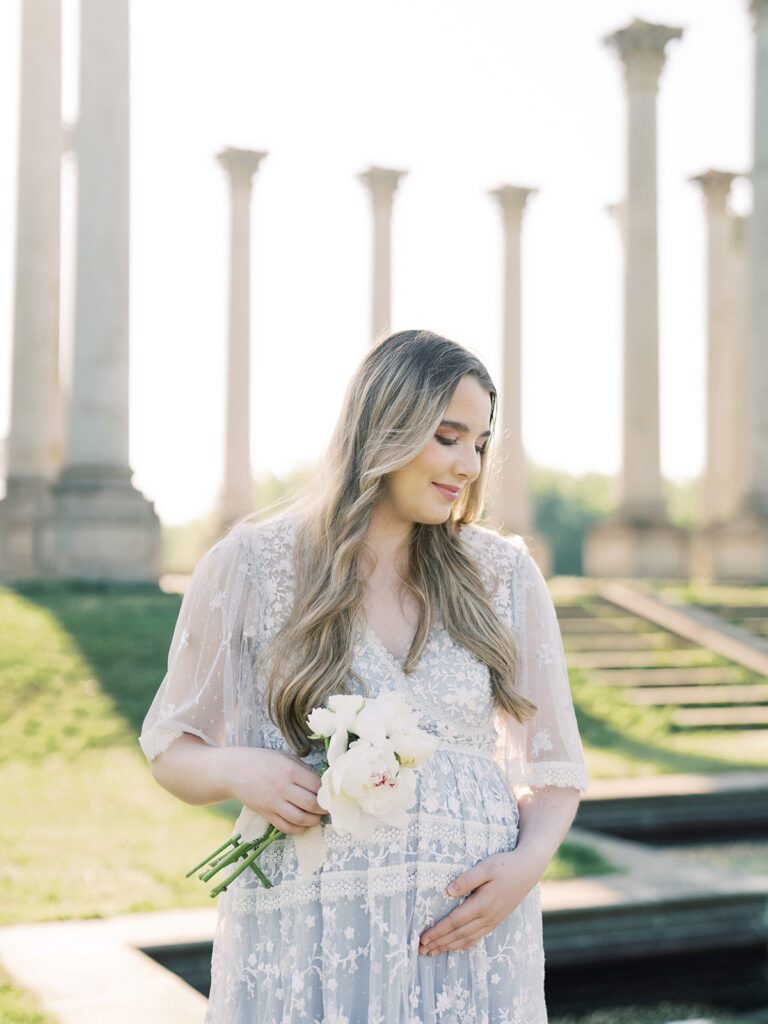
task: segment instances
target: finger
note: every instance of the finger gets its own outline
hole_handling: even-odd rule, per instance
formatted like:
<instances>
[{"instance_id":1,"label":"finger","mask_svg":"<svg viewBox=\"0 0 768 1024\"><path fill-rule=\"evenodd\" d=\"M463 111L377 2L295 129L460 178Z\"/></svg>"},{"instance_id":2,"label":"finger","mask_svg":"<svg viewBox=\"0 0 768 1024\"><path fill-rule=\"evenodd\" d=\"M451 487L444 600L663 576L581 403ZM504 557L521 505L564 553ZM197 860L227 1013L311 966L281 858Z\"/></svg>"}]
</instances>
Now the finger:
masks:
<instances>
[{"instance_id":1,"label":"finger","mask_svg":"<svg viewBox=\"0 0 768 1024\"><path fill-rule=\"evenodd\" d=\"M446 935L435 944L430 944L428 948L431 952L435 947L440 951L453 948L458 948L464 944L473 942L487 932L487 928L478 927L478 921L474 921L470 924L456 929Z\"/></svg>"},{"instance_id":2,"label":"finger","mask_svg":"<svg viewBox=\"0 0 768 1024\"><path fill-rule=\"evenodd\" d=\"M300 785L292 784L288 789L287 797L291 803L303 810L319 817L326 813L317 801L315 794Z\"/></svg>"},{"instance_id":3,"label":"finger","mask_svg":"<svg viewBox=\"0 0 768 1024\"><path fill-rule=\"evenodd\" d=\"M441 939L452 932L455 928L463 926L475 919L476 915L474 907L466 902L454 910L421 935L422 943L431 944Z\"/></svg>"},{"instance_id":4,"label":"finger","mask_svg":"<svg viewBox=\"0 0 768 1024\"><path fill-rule=\"evenodd\" d=\"M291 822L276 813L271 816L270 823L280 831L288 835L291 835L302 830Z\"/></svg>"},{"instance_id":5,"label":"finger","mask_svg":"<svg viewBox=\"0 0 768 1024\"><path fill-rule=\"evenodd\" d=\"M305 789L310 791L315 794L319 791L321 784L320 776L316 773L311 771L301 771L298 781L298 784Z\"/></svg>"},{"instance_id":6,"label":"finger","mask_svg":"<svg viewBox=\"0 0 768 1024\"><path fill-rule=\"evenodd\" d=\"M299 826L303 829L317 824L321 818L317 815L308 813L287 800L280 805L279 812L288 822L295 826Z\"/></svg>"}]
</instances>

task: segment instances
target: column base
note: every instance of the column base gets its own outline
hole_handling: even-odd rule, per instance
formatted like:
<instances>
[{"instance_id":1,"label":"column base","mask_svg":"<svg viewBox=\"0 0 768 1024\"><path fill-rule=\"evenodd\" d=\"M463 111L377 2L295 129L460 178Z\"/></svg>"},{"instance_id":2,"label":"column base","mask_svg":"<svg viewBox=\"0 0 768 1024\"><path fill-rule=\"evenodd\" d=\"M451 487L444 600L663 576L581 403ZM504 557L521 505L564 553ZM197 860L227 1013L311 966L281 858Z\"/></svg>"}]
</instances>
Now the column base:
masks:
<instances>
[{"instance_id":1,"label":"column base","mask_svg":"<svg viewBox=\"0 0 768 1024\"><path fill-rule=\"evenodd\" d=\"M617 517L610 517L596 524L585 540L583 562L585 575L601 577L688 579L690 535L688 531L663 519L640 521L632 521Z\"/></svg>"},{"instance_id":2,"label":"column base","mask_svg":"<svg viewBox=\"0 0 768 1024\"><path fill-rule=\"evenodd\" d=\"M161 570L162 544L160 522L153 505L131 483L132 472L129 467L96 466L72 466L65 468L52 488L53 514L43 527L41 547L45 571L50 578L124 582L158 582Z\"/></svg>"},{"instance_id":3,"label":"column base","mask_svg":"<svg viewBox=\"0 0 768 1024\"><path fill-rule=\"evenodd\" d=\"M727 522L712 524L697 530L692 539L691 570L692 578L698 582L709 582L743 584L768 584L768 515L756 513L745 513Z\"/></svg>"},{"instance_id":4,"label":"column base","mask_svg":"<svg viewBox=\"0 0 768 1024\"><path fill-rule=\"evenodd\" d=\"M42 524L50 519L52 512L51 480L40 477L9 477L6 483L6 495L0 502L0 578L7 581L16 580L20 581L36 579L44 574L41 567L40 534Z\"/></svg>"}]
</instances>

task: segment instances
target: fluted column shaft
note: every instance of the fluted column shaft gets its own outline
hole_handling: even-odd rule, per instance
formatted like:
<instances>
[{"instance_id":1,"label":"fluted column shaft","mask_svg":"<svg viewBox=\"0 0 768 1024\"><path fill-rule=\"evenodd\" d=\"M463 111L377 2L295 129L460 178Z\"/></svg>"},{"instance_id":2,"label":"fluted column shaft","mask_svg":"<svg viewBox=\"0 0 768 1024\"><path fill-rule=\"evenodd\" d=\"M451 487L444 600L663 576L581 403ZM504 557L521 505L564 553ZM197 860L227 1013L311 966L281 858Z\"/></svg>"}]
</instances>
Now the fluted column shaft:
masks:
<instances>
[{"instance_id":1,"label":"fluted column shaft","mask_svg":"<svg viewBox=\"0 0 768 1024\"><path fill-rule=\"evenodd\" d=\"M507 532L528 533L532 527L526 462L522 433L522 343L521 234L523 213L527 198L536 190L506 185L489 193L498 199L502 214L504 245L503 295L503 327L501 397L497 453L499 471L495 484L495 518L500 528Z\"/></svg>"},{"instance_id":2,"label":"fluted column shaft","mask_svg":"<svg viewBox=\"0 0 768 1024\"><path fill-rule=\"evenodd\" d=\"M624 215L624 383L623 461L619 498L619 514L628 521L656 521L665 519L665 505L660 467L660 427L659 404L656 99L666 43L682 35L681 30L635 20L630 26L606 38L605 42L617 51L623 62L628 99L627 182Z\"/></svg>"},{"instance_id":3,"label":"fluted column shaft","mask_svg":"<svg viewBox=\"0 0 768 1024\"><path fill-rule=\"evenodd\" d=\"M378 167L372 167L358 176L361 181L368 186L372 201L373 221L372 302L372 341L376 340L382 333L391 330L391 238L392 212L394 196L399 180L408 172Z\"/></svg>"},{"instance_id":4,"label":"fluted column shaft","mask_svg":"<svg viewBox=\"0 0 768 1024\"><path fill-rule=\"evenodd\" d=\"M768 381L768 0L752 0L755 52L753 124L753 206L749 235L751 281L750 338L749 442L747 455L745 509L768 517Z\"/></svg>"},{"instance_id":5,"label":"fluted column shaft","mask_svg":"<svg viewBox=\"0 0 768 1024\"><path fill-rule=\"evenodd\" d=\"M49 482L55 474L61 456L59 434L60 391L58 378L60 271L60 204L63 127L61 117L61 0L27 0L22 4L16 254L16 264L11 404L7 457L9 491L13 481L32 478Z\"/></svg>"},{"instance_id":6,"label":"fluted column shaft","mask_svg":"<svg viewBox=\"0 0 768 1024\"><path fill-rule=\"evenodd\" d=\"M701 186L705 202L707 229L707 382L706 463L702 516L705 525L726 521L736 510L738 483L734 475L737 450L743 439L734 433L742 400L737 389L736 329L731 232L732 227L727 209L728 196L735 174L711 170L692 179Z\"/></svg>"},{"instance_id":7,"label":"fluted column shaft","mask_svg":"<svg viewBox=\"0 0 768 1024\"><path fill-rule=\"evenodd\" d=\"M129 0L80 0L80 113L76 131L78 181L77 262L74 356L65 470L113 466L121 476L129 475L129 179L130 166L129 105Z\"/></svg>"},{"instance_id":8,"label":"fluted column shaft","mask_svg":"<svg viewBox=\"0 0 768 1024\"><path fill-rule=\"evenodd\" d=\"M250 222L252 179L266 153L229 148L218 154L217 159L229 176L231 202L230 235L229 290L224 477L220 498L219 517L223 524L252 511L252 483L250 457L250 377L251 233Z\"/></svg>"}]
</instances>

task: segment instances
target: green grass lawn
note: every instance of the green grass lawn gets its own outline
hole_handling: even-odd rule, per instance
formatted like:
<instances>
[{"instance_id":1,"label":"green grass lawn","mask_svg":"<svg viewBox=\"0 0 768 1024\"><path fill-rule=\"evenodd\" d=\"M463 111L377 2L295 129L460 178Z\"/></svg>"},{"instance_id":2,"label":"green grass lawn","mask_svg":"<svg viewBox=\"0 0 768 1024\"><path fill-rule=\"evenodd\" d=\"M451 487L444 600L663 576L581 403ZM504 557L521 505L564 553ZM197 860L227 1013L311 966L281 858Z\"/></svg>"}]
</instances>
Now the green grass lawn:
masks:
<instances>
[{"instance_id":1,"label":"green grass lawn","mask_svg":"<svg viewBox=\"0 0 768 1024\"><path fill-rule=\"evenodd\" d=\"M239 809L236 805L188 806L157 786L136 741L145 712L163 675L168 646L178 611L179 597L145 587L68 587L59 585L27 587L17 593L0 588L0 801L0 836L6 856L0 867L0 923L111 915L116 913L211 904L206 887L196 879L184 879L184 872L223 840ZM545 876L561 878L608 869L583 850L564 845Z\"/></svg>"},{"instance_id":2,"label":"green grass lawn","mask_svg":"<svg viewBox=\"0 0 768 1024\"><path fill-rule=\"evenodd\" d=\"M155 784L137 742L142 720L161 680L181 598L151 587L79 586L53 584L0 589L0 839L5 854L0 865L0 924L103 916L129 912L212 905L207 887L196 879L184 879L184 872L223 840L239 808L231 803L197 808L178 801ZM725 737L675 735L665 712L625 705L618 694L590 684L576 671L571 681L592 776L659 772L717 770L766 765L766 752L750 748L743 732ZM545 880L608 872L614 869L581 844L566 841L546 871ZM48 1024L31 1001L0 974L0 1020L22 1024Z\"/></svg>"},{"instance_id":3,"label":"green grass lawn","mask_svg":"<svg viewBox=\"0 0 768 1024\"><path fill-rule=\"evenodd\" d=\"M672 720L674 708L635 705L626 700L619 688L591 682L584 671L572 668L569 674L579 727L591 778L595 779L662 774L719 772L738 770L768 770L768 732L764 729L731 729L681 730L674 727ZM724 658L714 663L726 663Z\"/></svg>"}]
</instances>

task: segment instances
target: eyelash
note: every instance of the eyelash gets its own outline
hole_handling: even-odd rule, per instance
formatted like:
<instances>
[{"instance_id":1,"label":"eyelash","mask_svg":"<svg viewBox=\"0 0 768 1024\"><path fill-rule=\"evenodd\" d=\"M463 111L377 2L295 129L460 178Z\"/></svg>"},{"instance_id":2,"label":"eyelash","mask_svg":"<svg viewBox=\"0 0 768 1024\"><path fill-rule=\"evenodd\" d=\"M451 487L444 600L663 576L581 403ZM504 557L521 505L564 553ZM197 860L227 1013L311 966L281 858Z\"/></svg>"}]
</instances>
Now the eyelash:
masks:
<instances>
[{"instance_id":1,"label":"eyelash","mask_svg":"<svg viewBox=\"0 0 768 1024\"><path fill-rule=\"evenodd\" d=\"M458 443L457 440L448 439L440 436L441 435L435 435L436 440L440 443L444 445L454 445ZM481 456L485 454L487 449L487 444L479 448L475 445L475 451Z\"/></svg>"}]
</instances>

